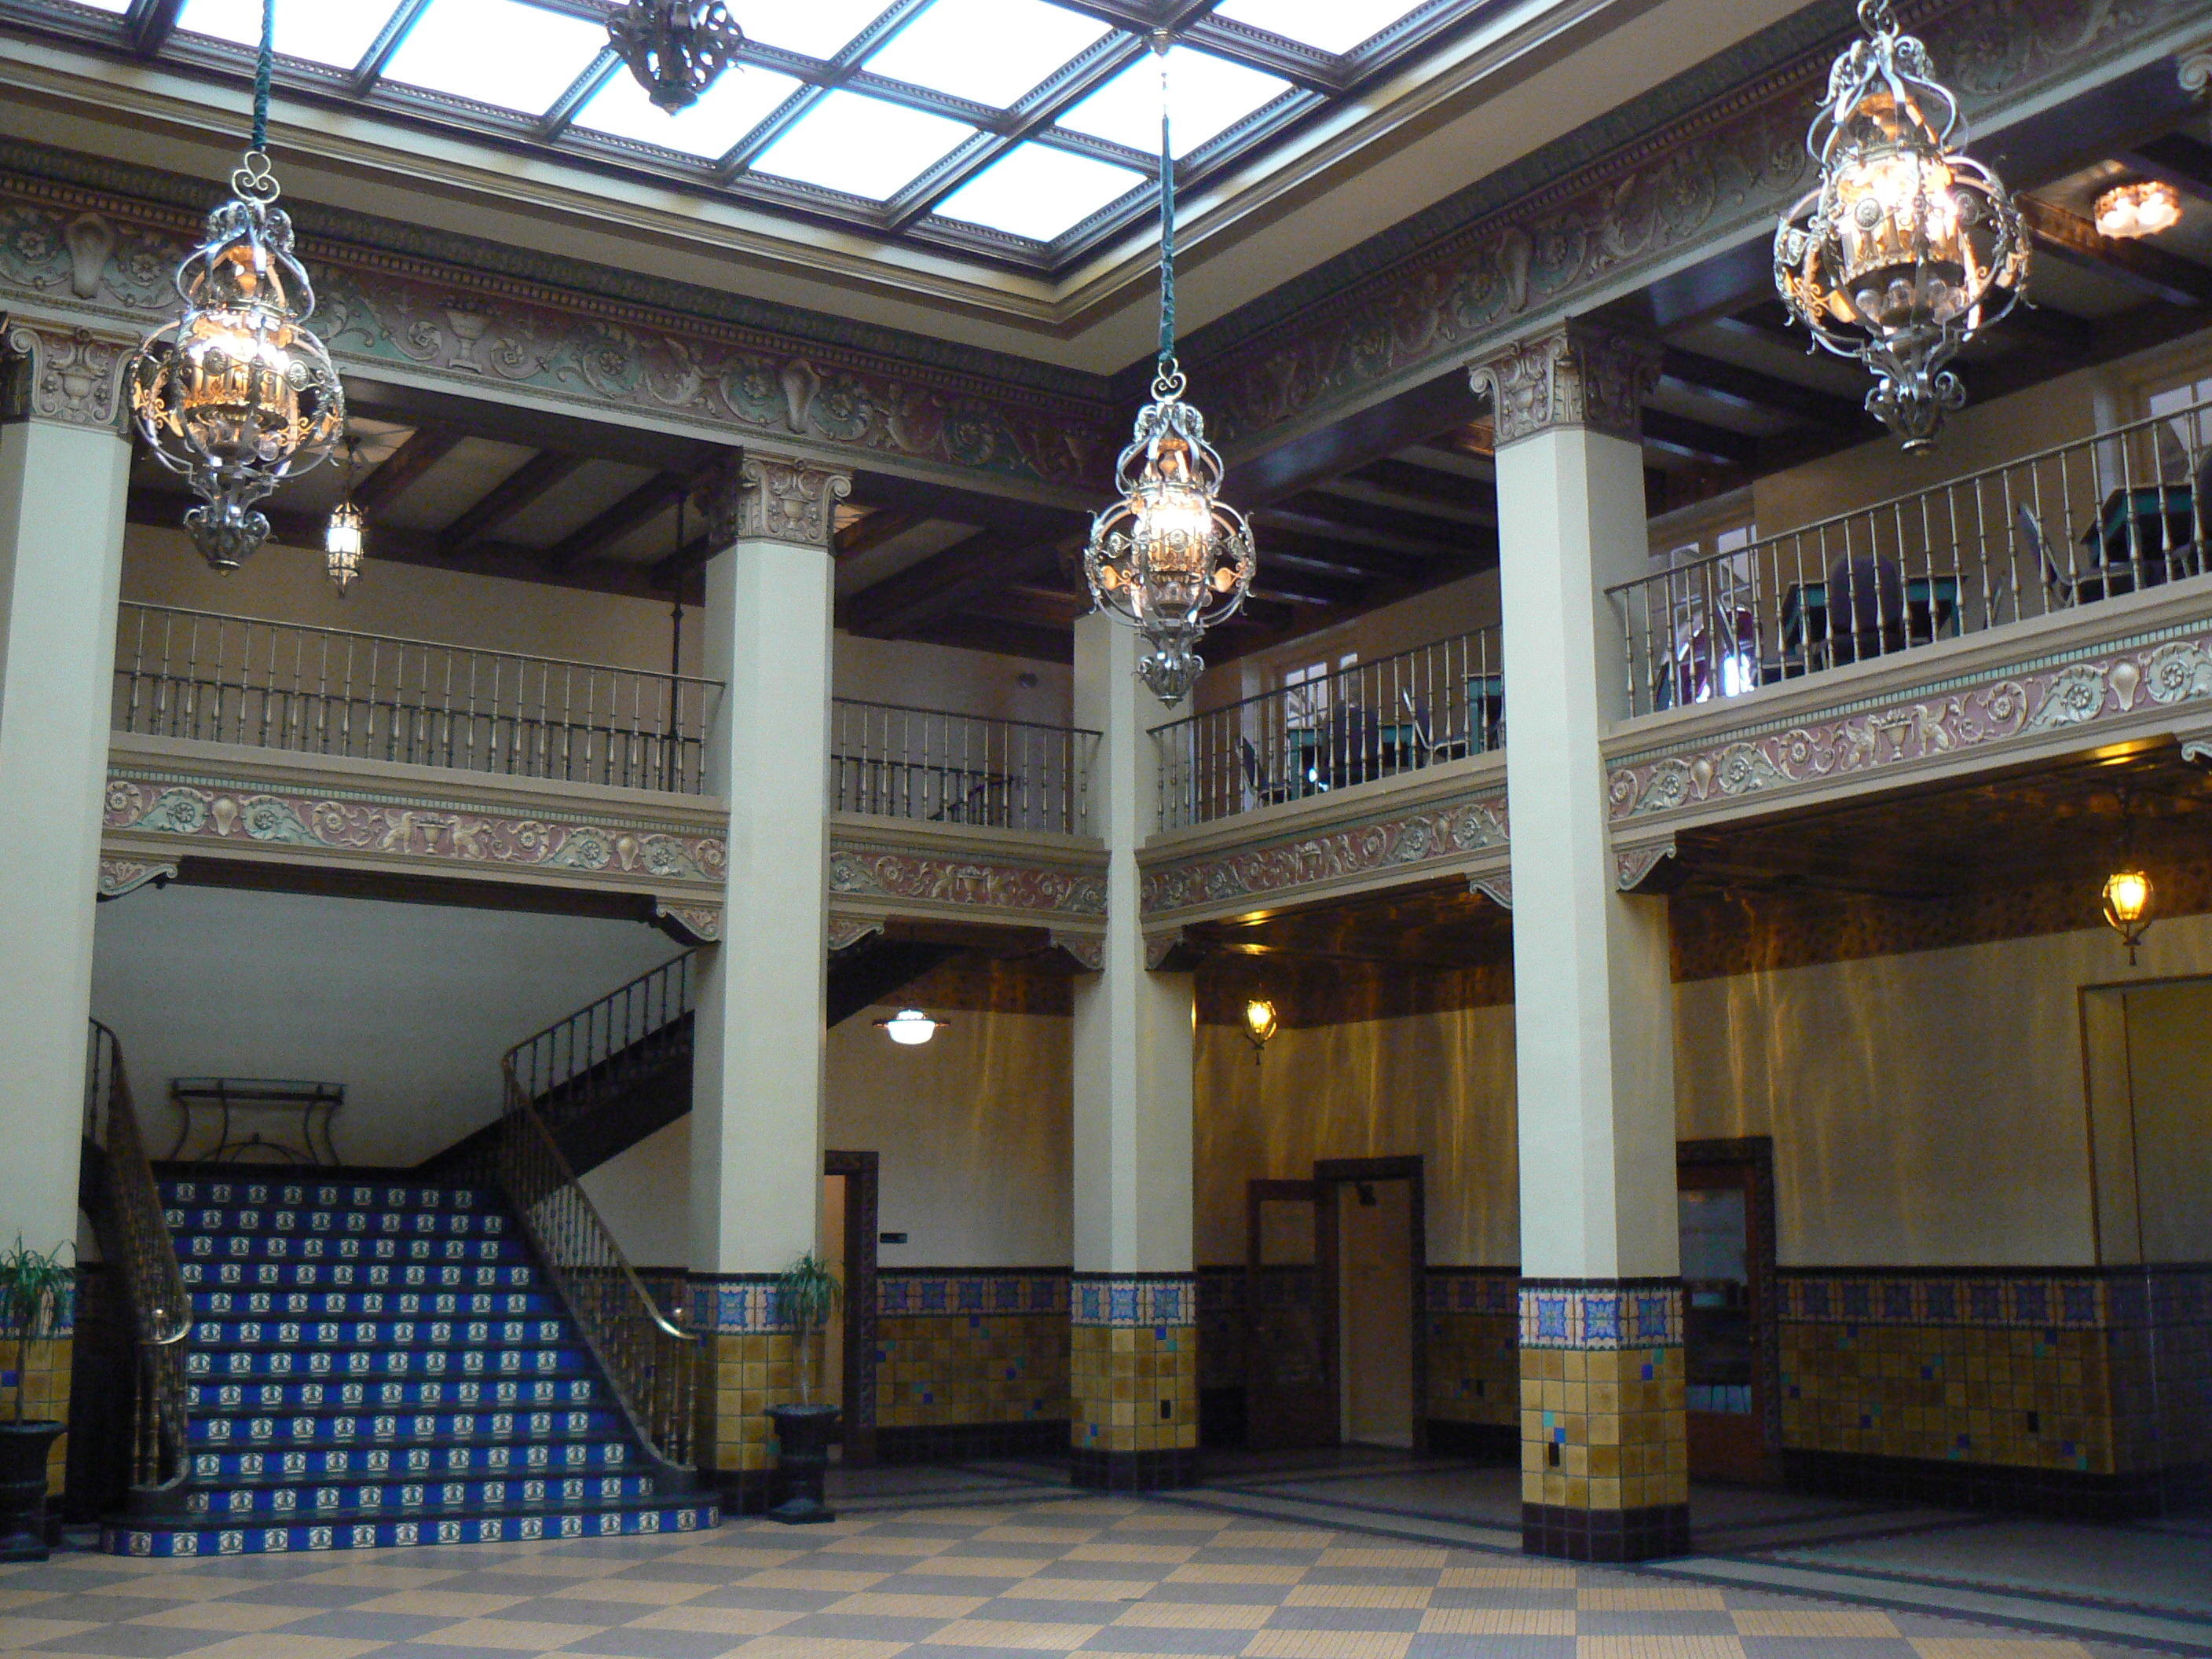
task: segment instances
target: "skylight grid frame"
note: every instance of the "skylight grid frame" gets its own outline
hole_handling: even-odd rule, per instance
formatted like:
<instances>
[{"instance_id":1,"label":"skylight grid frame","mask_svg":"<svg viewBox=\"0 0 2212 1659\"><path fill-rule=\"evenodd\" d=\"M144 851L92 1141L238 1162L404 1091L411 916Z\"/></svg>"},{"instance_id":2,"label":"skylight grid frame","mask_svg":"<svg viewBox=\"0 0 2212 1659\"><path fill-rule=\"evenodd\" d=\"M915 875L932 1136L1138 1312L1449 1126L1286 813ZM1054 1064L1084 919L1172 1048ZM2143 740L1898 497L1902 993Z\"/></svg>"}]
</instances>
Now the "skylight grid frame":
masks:
<instances>
[{"instance_id":1,"label":"skylight grid frame","mask_svg":"<svg viewBox=\"0 0 2212 1659\"><path fill-rule=\"evenodd\" d=\"M739 60L781 72L801 85L719 160L574 125L575 116L621 66L611 51L594 59L548 109L531 113L386 80L383 70L434 0L397 0L374 45L350 73L280 55L277 83L285 94L441 127L629 177L640 177L831 225L943 248L1026 274L1052 276L1130 230L1157 203L1156 183L1140 184L1047 243L939 216L934 207L1022 143L1062 149L1157 179L1156 156L1053 125L1060 115L1142 54L1156 28L1170 27L1182 44L1287 81L1291 88L1176 161L1178 189L1194 190L1279 143L1348 95L1397 72L1501 10L1510 0L1430 0L1340 58L1248 24L1208 15L1213 0L1052 0L1116 29L1011 107L999 111L866 71L864 60L932 0L896 0L826 61L748 40ZM884 202L748 171L750 163L830 91L840 88L964 123L978 131ZM136 0L120 14L72 0L0 0L0 21L30 33L230 80L251 74L251 52L173 28L183 0ZM604 24L622 0L523 0L539 9ZM159 37L156 51L136 50L141 30Z\"/></svg>"}]
</instances>

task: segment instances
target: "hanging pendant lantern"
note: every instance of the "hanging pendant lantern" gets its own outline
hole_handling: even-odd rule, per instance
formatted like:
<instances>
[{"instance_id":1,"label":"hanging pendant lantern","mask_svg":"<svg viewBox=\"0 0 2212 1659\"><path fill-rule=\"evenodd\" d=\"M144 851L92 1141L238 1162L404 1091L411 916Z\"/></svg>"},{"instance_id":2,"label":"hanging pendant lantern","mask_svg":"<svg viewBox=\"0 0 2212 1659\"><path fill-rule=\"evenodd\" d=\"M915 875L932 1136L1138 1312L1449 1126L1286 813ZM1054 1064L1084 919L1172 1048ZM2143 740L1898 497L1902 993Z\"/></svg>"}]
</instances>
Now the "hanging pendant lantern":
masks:
<instances>
[{"instance_id":1,"label":"hanging pendant lantern","mask_svg":"<svg viewBox=\"0 0 2212 1659\"><path fill-rule=\"evenodd\" d=\"M1913 452L1930 444L1945 413L1964 405L1965 390L1948 365L1959 350L2025 295L2030 248L2014 203L1995 173L1964 153L1967 133L1954 94L1936 81L1924 43L1899 32L1888 0L1859 0L1858 17L1869 33L1834 62L1825 104L1808 132L1808 149L1820 166L1820 184L1783 216L1774 241L1775 283L1790 316L1810 329L1815 346L1863 362L1875 377L1865 405Z\"/></svg>"},{"instance_id":2,"label":"hanging pendant lantern","mask_svg":"<svg viewBox=\"0 0 2212 1659\"><path fill-rule=\"evenodd\" d=\"M326 573L342 598L346 596L350 581L358 574L365 550L365 518L351 498L356 469L357 445L350 436L346 441L345 494L339 505L332 511L326 530Z\"/></svg>"},{"instance_id":3,"label":"hanging pendant lantern","mask_svg":"<svg viewBox=\"0 0 2212 1659\"><path fill-rule=\"evenodd\" d=\"M610 42L657 106L672 116L693 105L734 61L745 37L722 0L630 0L608 19Z\"/></svg>"},{"instance_id":4,"label":"hanging pendant lantern","mask_svg":"<svg viewBox=\"0 0 2212 1659\"><path fill-rule=\"evenodd\" d=\"M1161 33L1152 43L1161 60L1163 106L1161 166L1162 234L1160 344L1152 398L1136 417L1132 441L1118 459L1116 476L1121 498L1097 514L1085 556L1085 571L1095 607L1110 611L1139 630L1149 647L1138 670L1148 689L1171 708L1188 693L1205 664L1194 647L1206 629L1236 614L1248 595L1256 563L1251 530L1241 513L1217 499L1224 469L1219 456L1205 440L1203 415L1182 398L1188 385L1175 356L1173 165L1166 100L1166 36Z\"/></svg>"},{"instance_id":5,"label":"hanging pendant lantern","mask_svg":"<svg viewBox=\"0 0 2212 1659\"><path fill-rule=\"evenodd\" d=\"M345 427L343 390L326 349L304 324L316 303L307 273L294 252L289 216L275 204L281 191L265 151L269 86L273 64L274 0L264 0L264 27L256 80L253 144L231 179L234 195L209 215L204 242L185 258L174 276L184 315L148 337L132 363L129 384L136 425L157 461L185 477L202 502L184 518L201 553L217 570L230 570L263 545L270 526L257 506L286 478L310 469L328 456Z\"/></svg>"}]
</instances>

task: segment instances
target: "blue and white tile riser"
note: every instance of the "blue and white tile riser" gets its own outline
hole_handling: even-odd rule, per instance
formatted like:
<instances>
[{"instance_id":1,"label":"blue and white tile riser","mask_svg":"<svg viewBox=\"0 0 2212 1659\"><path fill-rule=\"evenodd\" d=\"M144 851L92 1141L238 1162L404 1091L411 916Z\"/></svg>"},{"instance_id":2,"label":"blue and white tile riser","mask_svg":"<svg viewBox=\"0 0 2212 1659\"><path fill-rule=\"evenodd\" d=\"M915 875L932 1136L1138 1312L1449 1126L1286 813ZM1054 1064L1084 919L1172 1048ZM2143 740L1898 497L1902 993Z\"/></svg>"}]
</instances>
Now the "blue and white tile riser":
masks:
<instances>
[{"instance_id":1,"label":"blue and white tile riser","mask_svg":"<svg viewBox=\"0 0 2212 1659\"><path fill-rule=\"evenodd\" d=\"M161 1182L195 1318L186 1354L187 1467L179 1515L119 1518L103 1529L103 1547L116 1554L182 1557L690 1532L720 1524L711 1496L666 1495L561 1304L545 1287L511 1219L485 1191L402 1184L192 1178Z\"/></svg>"}]
</instances>

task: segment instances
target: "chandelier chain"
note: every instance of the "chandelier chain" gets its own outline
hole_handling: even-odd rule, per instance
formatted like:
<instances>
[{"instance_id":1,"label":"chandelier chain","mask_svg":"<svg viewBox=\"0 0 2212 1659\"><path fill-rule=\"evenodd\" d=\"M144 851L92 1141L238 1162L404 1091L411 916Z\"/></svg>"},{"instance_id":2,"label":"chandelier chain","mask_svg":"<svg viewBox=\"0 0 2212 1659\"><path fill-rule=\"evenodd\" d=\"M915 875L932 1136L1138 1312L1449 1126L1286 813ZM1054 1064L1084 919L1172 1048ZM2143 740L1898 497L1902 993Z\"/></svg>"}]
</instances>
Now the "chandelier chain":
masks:
<instances>
[{"instance_id":1,"label":"chandelier chain","mask_svg":"<svg viewBox=\"0 0 2212 1659\"><path fill-rule=\"evenodd\" d=\"M1160 291L1161 301L1158 352L1159 376L1162 380L1180 380L1176 371L1175 207L1173 158L1170 142L1169 38L1164 29L1155 34L1152 46L1159 61L1161 98L1160 186L1162 237Z\"/></svg>"},{"instance_id":2,"label":"chandelier chain","mask_svg":"<svg viewBox=\"0 0 2212 1659\"><path fill-rule=\"evenodd\" d=\"M253 87L253 112L251 150L258 154L266 151L269 114L273 77L276 0L263 0L261 30Z\"/></svg>"}]
</instances>

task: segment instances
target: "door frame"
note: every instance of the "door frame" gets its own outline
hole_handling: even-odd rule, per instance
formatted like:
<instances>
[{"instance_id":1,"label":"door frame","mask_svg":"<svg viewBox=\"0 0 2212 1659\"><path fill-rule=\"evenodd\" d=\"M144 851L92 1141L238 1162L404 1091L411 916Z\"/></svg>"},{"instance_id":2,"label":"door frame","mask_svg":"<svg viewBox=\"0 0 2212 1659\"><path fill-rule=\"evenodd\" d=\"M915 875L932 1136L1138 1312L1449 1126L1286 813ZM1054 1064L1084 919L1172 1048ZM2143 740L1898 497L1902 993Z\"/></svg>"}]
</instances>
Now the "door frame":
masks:
<instances>
[{"instance_id":1,"label":"door frame","mask_svg":"<svg viewBox=\"0 0 2212 1659\"><path fill-rule=\"evenodd\" d=\"M1317 1441L1325 1447L1340 1443L1340 1398L1336 1308L1337 1192L1334 1186L1307 1179L1259 1179L1247 1181L1247 1242L1244 1341L1246 1435L1249 1444L1264 1393L1252 1383L1261 1352L1256 1333L1263 1310L1261 1208L1267 1201L1310 1202L1314 1207L1314 1257L1316 1330L1323 1381L1320 1386L1329 1401L1327 1437Z\"/></svg>"},{"instance_id":2,"label":"door frame","mask_svg":"<svg viewBox=\"0 0 2212 1659\"><path fill-rule=\"evenodd\" d=\"M850 1468L872 1465L876 1461L877 1411L877 1355L879 1155L874 1151L828 1151L824 1154L824 1176L846 1177L843 1409L842 1427L844 1463Z\"/></svg>"},{"instance_id":3,"label":"door frame","mask_svg":"<svg viewBox=\"0 0 2212 1659\"><path fill-rule=\"evenodd\" d=\"M1381 1181L1406 1180L1409 1187L1412 1344L1411 1355L1412 1453L1425 1455L1429 1449L1425 1158L1417 1154L1390 1157L1316 1160L1312 1182L1333 1188ZM1328 1271L1319 1292L1327 1297L1330 1377L1340 1402L1342 1382L1336 1360L1342 1334L1339 1330L1340 1289L1337 1282L1336 1202L1328 1206L1332 1231L1327 1253Z\"/></svg>"},{"instance_id":4,"label":"door frame","mask_svg":"<svg viewBox=\"0 0 2212 1659\"><path fill-rule=\"evenodd\" d=\"M1678 1190L1680 1173L1690 1170L1742 1170L1747 1196L1747 1270L1753 1302L1754 1413L1761 1456L1759 1484L1778 1486L1782 1478L1782 1453L1779 1277L1773 1175L1773 1140L1770 1135L1677 1142Z\"/></svg>"}]
</instances>

